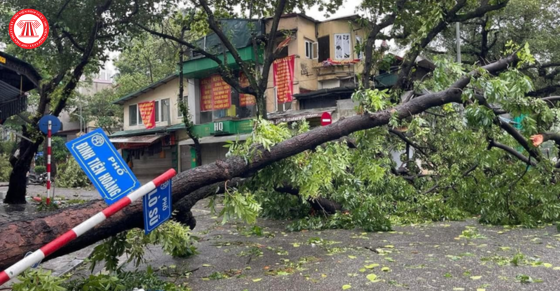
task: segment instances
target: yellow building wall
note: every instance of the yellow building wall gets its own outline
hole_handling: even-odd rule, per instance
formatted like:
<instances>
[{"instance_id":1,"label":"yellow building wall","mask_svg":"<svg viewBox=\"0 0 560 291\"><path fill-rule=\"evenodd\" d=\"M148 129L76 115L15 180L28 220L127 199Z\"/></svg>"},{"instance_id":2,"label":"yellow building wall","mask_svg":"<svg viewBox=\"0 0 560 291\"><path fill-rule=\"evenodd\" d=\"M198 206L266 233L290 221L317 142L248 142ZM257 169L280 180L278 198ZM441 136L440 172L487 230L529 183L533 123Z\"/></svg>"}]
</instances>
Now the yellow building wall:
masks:
<instances>
[{"instance_id":1,"label":"yellow building wall","mask_svg":"<svg viewBox=\"0 0 560 291\"><path fill-rule=\"evenodd\" d=\"M323 22L318 25L318 38L329 35L329 41L330 49L329 47L330 58L336 61L351 60L358 59L359 57L355 50L356 44L356 38L357 36L361 38L362 43L366 41L367 36L367 32L363 29L358 26L355 22L348 20L333 20L331 21ZM343 34L345 33L350 34L350 39L351 51L350 58L346 59L335 59L335 34ZM360 73L363 69L363 65L360 61L360 63L353 65L354 73Z\"/></svg>"},{"instance_id":2,"label":"yellow building wall","mask_svg":"<svg viewBox=\"0 0 560 291\"><path fill-rule=\"evenodd\" d=\"M124 130L136 130L146 128L143 124L132 126L129 123L129 106L132 105L144 102L161 100L166 99L170 99L170 115L171 125L182 123L182 117L178 117L178 105L177 100L179 92L179 78L175 78L167 83L160 86L153 90L151 90L133 99L126 101L123 106L124 114L123 124ZM166 121L162 122L156 122L156 127L161 126L167 126L169 122ZM188 91L188 82L184 82L184 90L185 96Z\"/></svg>"},{"instance_id":3,"label":"yellow building wall","mask_svg":"<svg viewBox=\"0 0 560 291\"><path fill-rule=\"evenodd\" d=\"M279 30L287 30L298 29L295 33L295 38L288 44L288 55L295 55L294 66L294 94L300 93L301 89L312 90L317 90L317 74L315 68L317 65L317 59L312 59L306 58L305 50L305 41L308 40L313 42L317 42L316 31L316 26L314 21L298 16L294 16L280 19ZM267 90L266 94L267 98L267 112L276 112L276 107L274 95L273 67L270 68ZM295 99L292 103L292 110L299 110L298 102ZM266 23L267 31L270 31L271 20Z\"/></svg>"},{"instance_id":4,"label":"yellow building wall","mask_svg":"<svg viewBox=\"0 0 560 291\"><path fill-rule=\"evenodd\" d=\"M350 20L335 20L316 23L305 18L296 15L291 17L281 18L279 25L279 30L292 30L297 29L295 37L288 46L288 55L295 55L294 80L294 94L300 93L302 89L311 90L311 91L318 90L319 81L323 79L332 79L332 76L319 77L316 69L319 65L318 60L306 58L305 49L305 40L317 42L319 37L329 35L329 44L330 58L335 61L334 35L341 33L350 33L351 57L345 60L351 60L359 58L355 51L356 41L356 36L360 37L363 43L366 41L367 34L364 29L359 29L358 25ZM274 93L273 70L271 66L270 70L266 94L267 102L267 112L276 112L276 107ZM362 71L363 67L362 62L343 69L352 71L356 74ZM295 99L292 104L292 110L299 110L298 102ZM270 19L266 24L266 31L269 32L272 22Z\"/></svg>"},{"instance_id":5,"label":"yellow building wall","mask_svg":"<svg viewBox=\"0 0 560 291\"><path fill-rule=\"evenodd\" d=\"M300 93L300 89L317 90L317 74L314 68L318 65L317 59L311 59L306 57L306 50L305 43L306 41L317 42L317 30L316 23L309 21L308 19L300 18L300 23L297 36L298 43L296 55L295 68L295 80L294 89L295 93ZM295 87L297 87L297 92L295 88Z\"/></svg>"}]
</instances>

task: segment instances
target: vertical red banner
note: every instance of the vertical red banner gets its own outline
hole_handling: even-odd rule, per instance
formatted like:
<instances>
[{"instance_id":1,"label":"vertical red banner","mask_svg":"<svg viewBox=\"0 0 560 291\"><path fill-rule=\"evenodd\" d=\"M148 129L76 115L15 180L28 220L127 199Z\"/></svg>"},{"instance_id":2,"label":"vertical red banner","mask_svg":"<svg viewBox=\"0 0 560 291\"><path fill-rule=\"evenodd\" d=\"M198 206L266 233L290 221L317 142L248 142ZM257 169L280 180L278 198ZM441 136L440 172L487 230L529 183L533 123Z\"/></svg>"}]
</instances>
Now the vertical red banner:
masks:
<instances>
[{"instance_id":1,"label":"vertical red banner","mask_svg":"<svg viewBox=\"0 0 560 291\"><path fill-rule=\"evenodd\" d=\"M220 75L216 74L200 80L201 106L201 112L214 110L229 109L231 106L231 87L224 81Z\"/></svg>"},{"instance_id":2,"label":"vertical red banner","mask_svg":"<svg viewBox=\"0 0 560 291\"><path fill-rule=\"evenodd\" d=\"M256 101L255 96L247 94L239 94L239 105L240 107L244 107L254 105L256 104ZM239 80L241 88L242 87L247 87L250 85L247 76L242 72L240 72Z\"/></svg>"},{"instance_id":3,"label":"vertical red banner","mask_svg":"<svg viewBox=\"0 0 560 291\"><path fill-rule=\"evenodd\" d=\"M212 92L213 106L213 110L227 109L231 107L231 87L224 81L220 75L216 74L216 75L211 76L212 84Z\"/></svg>"},{"instance_id":4,"label":"vertical red banner","mask_svg":"<svg viewBox=\"0 0 560 291\"><path fill-rule=\"evenodd\" d=\"M201 79L200 82L201 104L200 102L201 110L203 112L208 111L212 111L212 82L211 77L206 77L208 78Z\"/></svg>"},{"instance_id":5,"label":"vertical red banner","mask_svg":"<svg viewBox=\"0 0 560 291\"><path fill-rule=\"evenodd\" d=\"M155 101L149 101L151 102L146 102L140 103L138 104L140 112L141 117L146 129L150 129L155 127Z\"/></svg>"},{"instance_id":6,"label":"vertical red banner","mask_svg":"<svg viewBox=\"0 0 560 291\"><path fill-rule=\"evenodd\" d=\"M287 57L280 59L274 61L273 65L273 69L274 85L277 89L277 95L278 103L285 103L293 101L293 92L294 70L294 65L295 59L293 55Z\"/></svg>"}]
</instances>

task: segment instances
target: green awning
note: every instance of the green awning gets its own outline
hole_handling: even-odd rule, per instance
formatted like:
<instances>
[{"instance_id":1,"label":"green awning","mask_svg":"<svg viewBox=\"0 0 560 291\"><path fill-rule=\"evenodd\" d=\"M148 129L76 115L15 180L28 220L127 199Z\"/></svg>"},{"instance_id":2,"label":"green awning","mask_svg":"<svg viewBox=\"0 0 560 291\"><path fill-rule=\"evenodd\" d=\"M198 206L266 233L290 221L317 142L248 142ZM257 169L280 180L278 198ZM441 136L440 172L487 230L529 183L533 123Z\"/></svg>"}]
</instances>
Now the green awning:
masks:
<instances>
[{"instance_id":1,"label":"green awning","mask_svg":"<svg viewBox=\"0 0 560 291\"><path fill-rule=\"evenodd\" d=\"M169 127L168 130L173 131L181 130L182 129L186 129L186 125L185 127L184 123L178 123L180 124L176 124Z\"/></svg>"},{"instance_id":2,"label":"green awning","mask_svg":"<svg viewBox=\"0 0 560 291\"><path fill-rule=\"evenodd\" d=\"M137 97L151 90L153 90L169 82L178 77L178 73L174 73L151 84L150 84L143 88L139 90L124 96L117 100L112 103L113 104L118 104L122 105L127 101Z\"/></svg>"},{"instance_id":3,"label":"green awning","mask_svg":"<svg viewBox=\"0 0 560 291\"><path fill-rule=\"evenodd\" d=\"M161 133L167 133L174 132L181 129L184 129L184 124L182 128L180 126L183 124L176 124L178 125L157 127L150 129L145 129L127 130L116 132L109 136L111 138L119 137L136 136Z\"/></svg>"},{"instance_id":4,"label":"green awning","mask_svg":"<svg viewBox=\"0 0 560 291\"><path fill-rule=\"evenodd\" d=\"M196 78L198 79L206 77L214 73L218 73L218 64L214 61L205 57L203 58L192 59L183 63L182 69L185 78ZM246 62L254 62L257 58L254 53L253 47L249 46L244 48L238 49L238 53L242 60ZM234 70L239 69L239 66L236 62L231 53L227 52L227 63L228 67ZM262 63L263 61L263 50L259 48L257 54L258 54L259 62ZM219 56L220 60L223 60L223 56Z\"/></svg>"}]
</instances>

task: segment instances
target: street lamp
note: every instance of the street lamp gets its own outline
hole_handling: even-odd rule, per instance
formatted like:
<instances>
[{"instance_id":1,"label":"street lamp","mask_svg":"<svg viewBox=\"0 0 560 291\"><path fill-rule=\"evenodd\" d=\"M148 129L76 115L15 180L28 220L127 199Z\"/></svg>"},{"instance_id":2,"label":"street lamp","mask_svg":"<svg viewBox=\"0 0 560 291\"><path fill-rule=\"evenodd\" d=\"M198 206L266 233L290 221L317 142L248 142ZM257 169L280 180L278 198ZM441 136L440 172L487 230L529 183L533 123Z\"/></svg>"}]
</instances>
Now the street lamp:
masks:
<instances>
[{"instance_id":1,"label":"street lamp","mask_svg":"<svg viewBox=\"0 0 560 291\"><path fill-rule=\"evenodd\" d=\"M82 132L83 124L85 124L85 121L82 115L75 113L72 114L80 118L80 130L78 131Z\"/></svg>"}]
</instances>

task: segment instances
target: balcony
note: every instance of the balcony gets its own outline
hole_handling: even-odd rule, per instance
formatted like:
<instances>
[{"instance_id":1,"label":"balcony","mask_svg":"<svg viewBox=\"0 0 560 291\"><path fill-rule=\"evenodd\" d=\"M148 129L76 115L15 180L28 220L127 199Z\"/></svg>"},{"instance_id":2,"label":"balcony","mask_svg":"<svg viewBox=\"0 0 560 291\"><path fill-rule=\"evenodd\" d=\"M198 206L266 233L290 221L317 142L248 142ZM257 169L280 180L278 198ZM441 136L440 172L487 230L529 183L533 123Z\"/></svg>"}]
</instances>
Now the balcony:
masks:
<instances>
[{"instance_id":1,"label":"balcony","mask_svg":"<svg viewBox=\"0 0 560 291\"><path fill-rule=\"evenodd\" d=\"M356 73L356 65L361 60L339 61L334 61L329 58L313 68L317 71L318 81L338 79L346 79L354 77Z\"/></svg>"}]
</instances>

